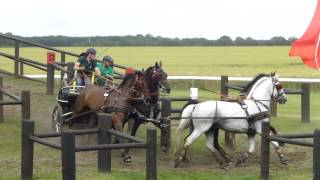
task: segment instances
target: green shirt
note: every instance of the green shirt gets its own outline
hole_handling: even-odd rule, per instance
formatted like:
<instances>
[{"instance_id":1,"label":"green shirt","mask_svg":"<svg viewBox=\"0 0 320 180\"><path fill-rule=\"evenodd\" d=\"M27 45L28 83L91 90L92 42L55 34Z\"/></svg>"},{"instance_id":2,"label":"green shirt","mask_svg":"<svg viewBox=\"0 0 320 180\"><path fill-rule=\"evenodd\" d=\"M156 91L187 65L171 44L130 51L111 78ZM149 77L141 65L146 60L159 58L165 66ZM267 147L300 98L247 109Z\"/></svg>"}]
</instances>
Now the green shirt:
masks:
<instances>
[{"instance_id":1,"label":"green shirt","mask_svg":"<svg viewBox=\"0 0 320 180\"><path fill-rule=\"evenodd\" d=\"M111 76L112 78L114 75L113 70L111 66L105 67L104 66L102 63L97 63L97 66L99 69L102 77L106 77L107 74ZM105 79L99 78L97 78L97 84L100 86L104 86L105 84Z\"/></svg>"},{"instance_id":2,"label":"green shirt","mask_svg":"<svg viewBox=\"0 0 320 180\"><path fill-rule=\"evenodd\" d=\"M97 67L97 62L94 60L92 60L89 62L88 63L87 56L81 56L79 57L77 63L78 61L80 63L80 67L84 67L85 69L86 70L92 72L94 72L96 67ZM91 74L91 73L84 71L85 74Z\"/></svg>"}]
</instances>

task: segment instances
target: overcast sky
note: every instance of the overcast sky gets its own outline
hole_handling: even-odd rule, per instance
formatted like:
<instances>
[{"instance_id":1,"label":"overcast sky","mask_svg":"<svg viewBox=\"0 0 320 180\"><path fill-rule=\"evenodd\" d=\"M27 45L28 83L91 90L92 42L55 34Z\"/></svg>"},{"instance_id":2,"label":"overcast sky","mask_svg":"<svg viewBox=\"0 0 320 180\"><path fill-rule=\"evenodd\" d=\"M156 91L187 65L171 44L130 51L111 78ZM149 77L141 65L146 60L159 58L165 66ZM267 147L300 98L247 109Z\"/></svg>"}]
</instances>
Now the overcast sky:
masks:
<instances>
[{"instance_id":1,"label":"overcast sky","mask_svg":"<svg viewBox=\"0 0 320 180\"><path fill-rule=\"evenodd\" d=\"M306 29L315 11L317 0L84 0L57 0L53 1L43 0L8 0L1 2L0 19L0 32L11 32L15 34L27 36L62 35L75 36L93 36L98 35L102 36L119 35L151 34L155 36L174 37L202 37L210 39L216 39L223 35L227 35L233 38L238 36L245 37L249 36L258 39L268 39L274 36L283 36L287 38L293 36L300 37Z\"/></svg>"}]
</instances>

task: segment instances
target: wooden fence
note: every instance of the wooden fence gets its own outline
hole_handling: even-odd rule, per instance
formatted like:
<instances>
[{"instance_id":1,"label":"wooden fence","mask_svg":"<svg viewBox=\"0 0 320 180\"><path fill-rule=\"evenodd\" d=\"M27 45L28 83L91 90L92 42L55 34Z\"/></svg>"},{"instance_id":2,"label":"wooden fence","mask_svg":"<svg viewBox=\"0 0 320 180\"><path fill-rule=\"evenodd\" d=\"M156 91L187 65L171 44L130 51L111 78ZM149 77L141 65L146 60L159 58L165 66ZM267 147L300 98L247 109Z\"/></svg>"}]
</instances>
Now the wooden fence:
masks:
<instances>
[{"instance_id":1,"label":"wooden fence","mask_svg":"<svg viewBox=\"0 0 320 180\"><path fill-rule=\"evenodd\" d=\"M300 134L278 135L270 135L270 126L268 122L263 122L262 126L261 145L261 153L260 174L261 178L267 180L270 178L269 171L270 153L269 148L270 150L270 141L274 141L303 146L312 147L313 149L313 180L319 180L320 178L320 130L315 130L314 133ZM313 138L313 143L299 140L295 140L299 138Z\"/></svg>"},{"instance_id":2,"label":"wooden fence","mask_svg":"<svg viewBox=\"0 0 320 180\"><path fill-rule=\"evenodd\" d=\"M135 148L146 148L146 180L157 180L157 163L156 140L157 142L156 133L156 129L148 129L146 135L147 139L146 142L136 137L134 137L112 130L112 120L110 114L100 113L98 116L98 128L81 130L73 130L62 132L62 134L52 133L34 133L34 121L27 119L22 119L22 136L21 134L22 142L21 167L21 179L32 179L33 175L34 142L35 143L41 144L61 151L61 157L62 179L65 180L76 180L76 158L75 153L85 151L98 151L97 161L98 171L101 172L106 173L111 171L111 158L112 160L111 151L112 149ZM75 135L93 134L98 133L98 145L85 145L75 146ZM129 140L133 143L111 144L111 137L112 135ZM61 137L61 143L59 144L51 142L43 138L50 138L53 137Z\"/></svg>"},{"instance_id":3,"label":"wooden fence","mask_svg":"<svg viewBox=\"0 0 320 180\"><path fill-rule=\"evenodd\" d=\"M19 97L14 94L7 92L4 90L3 89L3 79L4 78L0 77L0 123L4 121L4 111L3 106L6 105L21 105L21 114L22 118L26 118L26 119L30 118L30 91L21 91L21 97ZM6 95L12 100L8 101L4 101L3 99L3 95Z\"/></svg>"}]
</instances>

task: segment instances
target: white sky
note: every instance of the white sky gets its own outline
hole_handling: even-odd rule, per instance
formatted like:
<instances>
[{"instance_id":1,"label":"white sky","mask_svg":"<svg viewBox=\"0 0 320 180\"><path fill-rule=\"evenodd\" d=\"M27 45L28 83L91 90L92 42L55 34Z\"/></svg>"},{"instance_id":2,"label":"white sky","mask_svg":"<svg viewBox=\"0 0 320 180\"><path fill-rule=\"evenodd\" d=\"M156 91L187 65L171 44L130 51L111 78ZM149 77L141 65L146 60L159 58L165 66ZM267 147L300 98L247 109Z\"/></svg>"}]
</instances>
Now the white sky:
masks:
<instances>
[{"instance_id":1,"label":"white sky","mask_svg":"<svg viewBox=\"0 0 320 180\"><path fill-rule=\"evenodd\" d=\"M223 35L227 35L233 38L238 36L245 37L249 36L255 39L268 39L274 36L283 36L287 38L292 36L299 37L304 33L315 11L317 0L85 0L57 0L53 1L41 0L10 0L1 2L0 7L0 32L11 32L15 34L26 36L60 35L77 36L92 36L99 35L103 36L116 35L122 35L151 34L155 36L174 37L202 37L210 39L216 39Z\"/></svg>"}]
</instances>

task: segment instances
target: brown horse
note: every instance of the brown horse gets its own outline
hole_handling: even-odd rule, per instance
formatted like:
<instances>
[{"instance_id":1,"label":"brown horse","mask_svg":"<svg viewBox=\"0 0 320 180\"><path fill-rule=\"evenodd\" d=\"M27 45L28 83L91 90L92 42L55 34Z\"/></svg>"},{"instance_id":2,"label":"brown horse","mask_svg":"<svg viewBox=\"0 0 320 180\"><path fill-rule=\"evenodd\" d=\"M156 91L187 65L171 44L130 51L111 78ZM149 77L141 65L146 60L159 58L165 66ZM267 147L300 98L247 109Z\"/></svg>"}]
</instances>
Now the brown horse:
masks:
<instances>
[{"instance_id":1,"label":"brown horse","mask_svg":"<svg viewBox=\"0 0 320 180\"><path fill-rule=\"evenodd\" d=\"M112 119L113 128L121 132L124 130L122 125L124 120L128 115L131 110L131 104L135 101L141 99L144 93L148 93L143 73L140 71L136 71L131 74L127 74L122 82L118 88L112 88L108 95L106 99L104 97L105 89L94 85L87 86L79 95L76 100L74 108L73 117L77 116L84 111L94 111L92 112L102 111L111 113ZM96 124L96 113L91 113L91 117L89 121L89 126L92 127ZM131 157L127 153L123 152L122 155L124 162L131 162ZM68 123L70 127L80 118L73 118L71 117ZM124 140L119 139L121 143Z\"/></svg>"}]
</instances>

